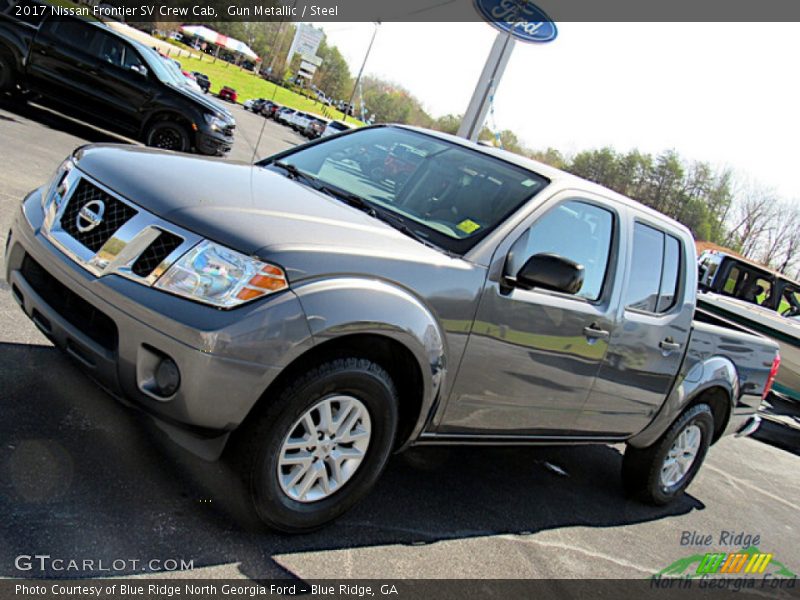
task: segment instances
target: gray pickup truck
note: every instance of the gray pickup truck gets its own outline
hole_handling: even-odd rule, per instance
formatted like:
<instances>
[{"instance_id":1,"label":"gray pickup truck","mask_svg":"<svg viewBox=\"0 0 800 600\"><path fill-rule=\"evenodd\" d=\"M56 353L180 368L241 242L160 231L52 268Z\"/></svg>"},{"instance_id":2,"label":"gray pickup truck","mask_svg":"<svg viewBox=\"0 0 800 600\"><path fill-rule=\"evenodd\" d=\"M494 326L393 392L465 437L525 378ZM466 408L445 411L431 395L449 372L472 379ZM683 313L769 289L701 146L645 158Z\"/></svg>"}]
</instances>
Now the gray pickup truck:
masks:
<instances>
[{"instance_id":1,"label":"gray pickup truck","mask_svg":"<svg viewBox=\"0 0 800 600\"><path fill-rule=\"evenodd\" d=\"M374 126L311 142L251 165L125 146L85 146L61 164L50 182L25 197L6 243L6 276L15 299L38 327L114 396L151 414L173 439L206 458L229 457L241 471L258 517L274 528L295 533L314 529L346 511L372 488L392 452L423 444L530 444L627 443L621 476L627 492L651 503L665 504L683 492L698 470L711 443L728 433L748 434L758 425L756 411L780 364L775 343L696 310L697 273L692 236L682 225L606 189L515 155L442 134L402 126Z\"/></svg>"}]
</instances>

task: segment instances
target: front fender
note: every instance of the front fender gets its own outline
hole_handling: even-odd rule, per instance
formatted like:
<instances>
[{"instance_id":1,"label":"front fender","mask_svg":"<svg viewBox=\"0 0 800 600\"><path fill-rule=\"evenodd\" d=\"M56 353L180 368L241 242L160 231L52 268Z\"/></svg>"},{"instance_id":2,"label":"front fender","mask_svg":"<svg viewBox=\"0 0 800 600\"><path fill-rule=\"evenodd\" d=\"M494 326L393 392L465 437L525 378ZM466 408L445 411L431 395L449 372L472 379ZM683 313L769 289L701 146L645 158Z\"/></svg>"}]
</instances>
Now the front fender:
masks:
<instances>
[{"instance_id":1,"label":"front fender","mask_svg":"<svg viewBox=\"0 0 800 600\"><path fill-rule=\"evenodd\" d=\"M711 388L724 389L729 405L728 415L733 414L734 400L740 396L740 387L738 374L734 364L730 359L722 356L712 356L704 360L696 362L685 372L680 373L677 381L658 414L644 429L628 440L629 445L640 448L648 447L657 441L684 410L700 395Z\"/></svg>"},{"instance_id":2,"label":"front fender","mask_svg":"<svg viewBox=\"0 0 800 600\"><path fill-rule=\"evenodd\" d=\"M381 280L351 277L313 281L293 288L304 310L315 345L342 336L356 334L372 334L388 337L404 345L415 357L422 373L423 385L423 396L420 414L409 440L414 440L420 433L444 385L447 365L446 358L448 354L443 330L433 313L420 299L404 288Z\"/></svg>"}]
</instances>

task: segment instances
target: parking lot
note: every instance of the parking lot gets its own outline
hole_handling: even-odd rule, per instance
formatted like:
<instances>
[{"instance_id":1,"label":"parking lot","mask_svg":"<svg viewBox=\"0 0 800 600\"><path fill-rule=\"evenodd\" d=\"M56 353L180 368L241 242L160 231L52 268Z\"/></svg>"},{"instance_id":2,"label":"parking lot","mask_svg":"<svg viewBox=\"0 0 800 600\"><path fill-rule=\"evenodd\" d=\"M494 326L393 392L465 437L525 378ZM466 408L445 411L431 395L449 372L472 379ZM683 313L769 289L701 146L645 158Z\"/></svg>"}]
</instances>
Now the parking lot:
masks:
<instances>
[{"instance_id":1,"label":"parking lot","mask_svg":"<svg viewBox=\"0 0 800 600\"><path fill-rule=\"evenodd\" d=\"M59 576L58 572L21 572L14 567L17 555L43 553L67 559L181 559L194 562L193 577L393 578L410 577L469 578L643 578L695 553L738 550L716 544L723 531L760 537L758 547L795 573L800 573L800 437L796 428L798 405L775 403L774 416L757 440L726 438L714 447L688 494L669 507L653 508L625 499L620 484L621 447L463 448L417 449L393 459L374 492L355 509L327 529L301 537L281 536L259 530L243 504L236 482L222 463L205 463L174 446L146 417L124 407L96 387L21 314L4 282L0 282L0 509L0 577ZM34 105L0 106L0 243L24 193L46 181L59 162L77 146L89 142L133 143ZM231 160L250 161L303 141L291 130L233 107L238 126ZM680 545L684 531L714 536L712 548ZM119 574L142 574L134 568Z\"/></svg>"}]
</instances>

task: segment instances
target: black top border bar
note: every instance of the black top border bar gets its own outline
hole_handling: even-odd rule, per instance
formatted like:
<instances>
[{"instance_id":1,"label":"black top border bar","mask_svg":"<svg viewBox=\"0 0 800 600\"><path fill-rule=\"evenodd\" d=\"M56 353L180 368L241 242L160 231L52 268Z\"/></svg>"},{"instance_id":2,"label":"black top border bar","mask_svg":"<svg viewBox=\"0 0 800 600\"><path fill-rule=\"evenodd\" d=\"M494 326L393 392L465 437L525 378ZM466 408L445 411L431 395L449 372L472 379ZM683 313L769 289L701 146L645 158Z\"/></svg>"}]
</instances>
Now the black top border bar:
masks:
<instances>
[{"instance_id":1,"label":"black top border bar","mask_svg":"<svg viewBox=\"0 0 800 600\"><path fill-rule=\"evenodd\" d=\"M526 0L237 0L78 0L77 5L85 12L81 15L130 21L183 21L189 23L290 21L301 22L481 22L485 20L480 12L497 15L497 19L515 22L525 21L525 17L513 18L518 3ZM666 1L636 0L538 0L535 4L556 22L676 22L676 44L680 42L679 23L684 22L749 22L800 21L800 2L781 0L672 0ZM760 35L758 27L754 25L752 33L742 43L757 43ZM18 0L0 0L0 4L14 3ZM62 16L72 9L60 8Z\"/></svg>"}]
</instances>

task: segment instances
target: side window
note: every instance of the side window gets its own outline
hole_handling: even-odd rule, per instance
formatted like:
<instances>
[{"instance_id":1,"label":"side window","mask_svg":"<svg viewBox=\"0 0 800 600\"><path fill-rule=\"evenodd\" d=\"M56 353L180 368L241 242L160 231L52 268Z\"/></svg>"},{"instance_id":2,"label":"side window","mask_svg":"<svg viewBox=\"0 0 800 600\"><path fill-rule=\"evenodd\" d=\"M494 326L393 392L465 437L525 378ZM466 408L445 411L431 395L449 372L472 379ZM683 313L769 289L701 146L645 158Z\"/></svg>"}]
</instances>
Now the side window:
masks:
<instances>
[{"instance_id":1,"label":"side window","mask_svg":"<svg viewBox=\"0 0 800 600\"><path fill-rule=\"evenodd\" d=\"M76 19L68 19L58 22L54 33L59 39L68 45L88 51L91 46L97 32L95 27Z\"/></svg>"},{"instance_id":2,"label":"side window","mask_svg":"<svg viewBox=\"0 0 800 600\"><path fill-rule=\"evenodd\" d=\"M676 304L681 260L681 252L679 240L652 227L638 222L634 226L634 240L630 274L625 297L625 307L655 313L664 313Z\"/></svg>"},{"instance_id":3,"label":"side window","mask_svg":"<svg viewBox=\"0 0 800 600\"><path fill-rule=\"evenodd\" d=\"M787 286L784 290L778 309L778 312L783 316L793 318L797 318L800 313L800 290L793 287Z\"/></svg>"},{"instance_id":4,"label":"side window","mask_svg":"<svg viewBox=\"0 0 800 600\"><path fill-rule=\"evenodd\" d=\"M677 298L679 280L680 260L680 242L672 236L665 235L664 259L659 296L656 311L660 313L667 311L675 305Z\"/></svg>"},{"instance_id":5,"label":"side window","mask_svg":"<svg viewBox=\"0 0 800 600\"><path fill-rule=\"evenodd\" d=\"M137 69L144 67L142 60L137 53L131 46L125 45L124 47L124 51L123 68L129 71L134 67L137 67Z\"/></svg>"},{"instance_id":6,"label":"side window","mask_svg":"<svg viewBox=\"0 0 800 600\"><path fill-rule=\"evenodd\" d=\"M117 66L122 67L123 65L125 46L122 41L112 36L100 33L97 37L95 45L92 49L92 53L103 62Z\"/></svg>"},{"instance_id":7,"label":"side window","mask_svg":"<svg viewBox=\"0 0 800 600\"><path fill-rule=\"evenodd\" d=\"M510 268L515 274L528 258L539 253L554 253L584 266L585 275L583 284L576 296L596 301L601 295L606 275L610 252L614 220L613 214L604 208L578 200L570 200L555 207L539 218L529 230L518 241L512 252L514 265Z\"/></svg>"},{"instance_id":8,"label":"side window","mask_svg":"<svg viewBox=\"0 0 800 600\"><path fill-rule=\"evenodd\" d=\"M649 312L655 312L660 288L663 259L664 234L656 229L637 222L634 227L634 236L633 253L626 297L626 307Z\"/></svg>"},{"instance_id":9,"label":"side window","mask_svg":"<svg viewBox=\"0 0 800 600\"><path fill-rule=\"evenodd\" d=\"M732 267L728 273L728 277L725 283L722 291L727 294L734 294L740 275L739 267Z\"/></svg>"}]
</instances>

